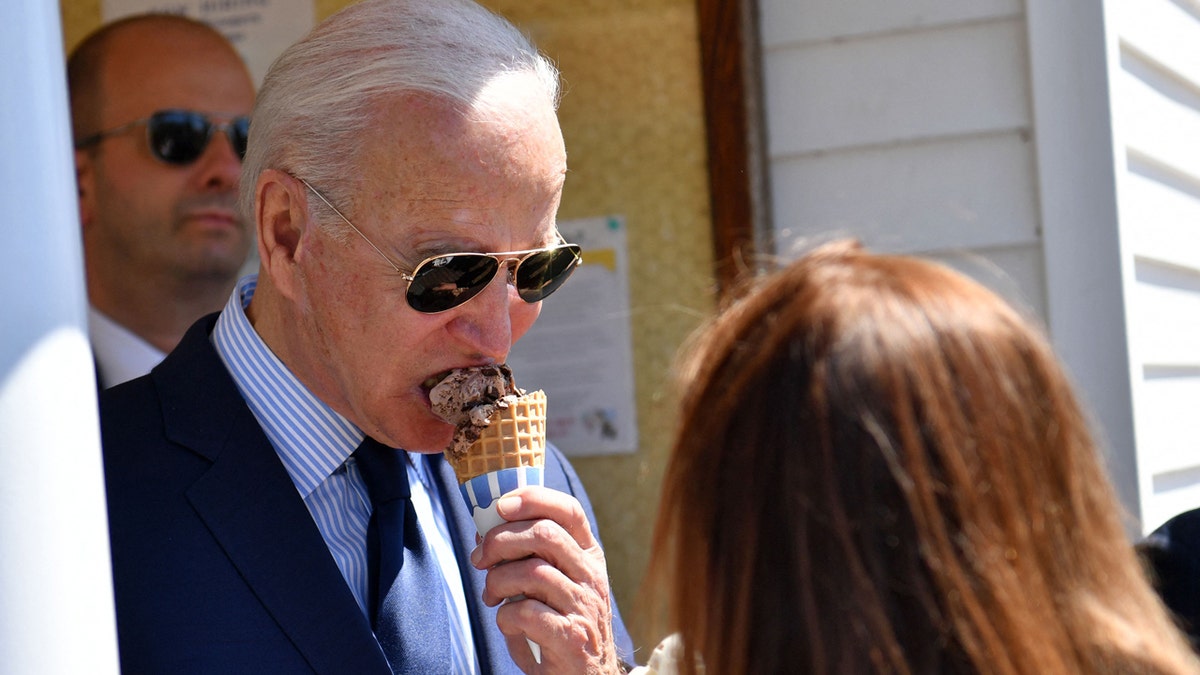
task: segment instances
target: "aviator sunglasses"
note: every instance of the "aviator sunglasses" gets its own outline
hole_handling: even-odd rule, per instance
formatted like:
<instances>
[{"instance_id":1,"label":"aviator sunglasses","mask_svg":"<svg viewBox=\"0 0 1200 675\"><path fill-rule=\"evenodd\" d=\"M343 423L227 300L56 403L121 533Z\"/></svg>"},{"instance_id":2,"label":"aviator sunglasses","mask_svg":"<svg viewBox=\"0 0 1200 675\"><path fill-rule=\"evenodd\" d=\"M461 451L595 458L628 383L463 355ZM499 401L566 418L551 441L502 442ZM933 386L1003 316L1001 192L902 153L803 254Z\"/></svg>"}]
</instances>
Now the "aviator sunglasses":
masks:
<instances>
[{"instance_id":1,"label":"aviator sunglasses","mask_svg":"<svg viewBox=\"0 0 1200 675\"><path fill-rule=\"evenodd\" d=\"M82 149L95 144L108 137L120 134L139 125L146 125L148 144L153 155L160 161L174 165L184 165L192 163L203 154L215 131L223 131L239 158L245 158L250 122L249 116L237 116L225 122L215 122L208 116L198 112L174 109L158 111L145 118L85 137L75 144L76 149Z\"/></svg>"},{"instance_id":2,"label":"aviator sunglasses","mask_svg":"<svg viewBox=\"0 0 1200 675\"><path fill-rule=\"evenodd\" d=\"M539 302L558 289L570 276L581 261L581 249L578 245L565 243L543 248L495 253L465 252L437 255L422 260L410 274L406 274L327 199L304 179L296 177L302 183L377 252L408 284L406 300L415 311L428 314L444 312L467 302L490 284L501 267L506 267L509 282L516 287L519 297L527 303Z\"/></svg>"}]
</instances>

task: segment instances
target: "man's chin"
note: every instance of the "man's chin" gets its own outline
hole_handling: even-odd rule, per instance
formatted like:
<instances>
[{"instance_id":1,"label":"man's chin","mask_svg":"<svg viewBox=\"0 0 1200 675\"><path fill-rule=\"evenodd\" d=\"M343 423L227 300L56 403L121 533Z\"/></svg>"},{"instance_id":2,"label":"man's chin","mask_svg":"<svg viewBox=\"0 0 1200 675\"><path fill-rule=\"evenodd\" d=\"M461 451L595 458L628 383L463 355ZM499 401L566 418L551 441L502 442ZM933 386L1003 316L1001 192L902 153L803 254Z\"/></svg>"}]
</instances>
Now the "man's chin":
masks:
<instances>
[{"instance_id":1,"label":"man's chin","mask_svg":"<svg viewBox=\"0 0 1200 675\"><path fill-rule=\"evenodd\" d=\"M444 422L438 420L429 424L415 425L404 430L404 434L397 434L395 447L401 448L407 451L420 454L435 454L440 453L449 446L453 436L453 428ZM417 426L421 428L413 428Z\"/></svg>"},{"instance_id":2,"label":"man's chin","mask_svg":"<svg viewBox=\"0 0 1200 675\"><path fill-rule=\"evenodd\" d=\"M248 252L243 246L224 245L220 246L210 245L199 255L196 264L196 274L215 280L227 280L236 278L240 273L248 257Z\"/></svg>"}]
</instances>

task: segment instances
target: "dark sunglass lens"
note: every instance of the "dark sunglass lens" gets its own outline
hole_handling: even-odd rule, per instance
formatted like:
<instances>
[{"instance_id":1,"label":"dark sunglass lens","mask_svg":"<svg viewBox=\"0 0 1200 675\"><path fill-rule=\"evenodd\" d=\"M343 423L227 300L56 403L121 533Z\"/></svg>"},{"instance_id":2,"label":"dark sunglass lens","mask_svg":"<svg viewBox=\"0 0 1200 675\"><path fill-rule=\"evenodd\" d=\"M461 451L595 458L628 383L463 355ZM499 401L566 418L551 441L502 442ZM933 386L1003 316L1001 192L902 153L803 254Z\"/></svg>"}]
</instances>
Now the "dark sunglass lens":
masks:
<instances>
[{"instance_id":1,"label":"dark sunglass lens","mask_svg":"<svg viewBox=\"0 0 1200 675\"><path fill-rule=\"evenodd\" d=\"M247 148L250 123L250 118L243 116L234 119L231 124L228 130L228 135L231 143L238 155L240 159L244 159Z\"/></svg>"},{"instance_id":2,"label":"dark sunglass lens","mask_svg":"<svg viewBox=\"0 0 1200 675\"><path fill-rule=\"evenodd\" d=\"M425 313L434 313L447 310L466 302L484 289L495 275L499 265L495 259L482 255L459 254L435 258L422 264L413 274L414 278L407 291L407 300L415 310Z\"/></svg>"},{"instance_id":3,"label":"dark sunglass lens","mask_svg":"<svg viewBox=\"0 0 1200 675\"><path fill-rule=\"evenodd\" d=\"M148 123L148 131L151 150L162 161L173 164L186 164L196 160L203 152L208 140L210 128L208 120L200 114L180 111L153 114Z\"/></svg>"},{"instance_id":4,"label":"dark sunglass lens","mask_svg":"<svg viewBox=\"0 0 1200 675\"><path fill-rule=\"evenodd\" d=\"M532 303L542 300L559 288L570 276L580 261L579 256L580 250L578 246L570 245L532 254L521 262L516 272L516 285L520 296L524 301Z\"/></svg>"}]
</instances>

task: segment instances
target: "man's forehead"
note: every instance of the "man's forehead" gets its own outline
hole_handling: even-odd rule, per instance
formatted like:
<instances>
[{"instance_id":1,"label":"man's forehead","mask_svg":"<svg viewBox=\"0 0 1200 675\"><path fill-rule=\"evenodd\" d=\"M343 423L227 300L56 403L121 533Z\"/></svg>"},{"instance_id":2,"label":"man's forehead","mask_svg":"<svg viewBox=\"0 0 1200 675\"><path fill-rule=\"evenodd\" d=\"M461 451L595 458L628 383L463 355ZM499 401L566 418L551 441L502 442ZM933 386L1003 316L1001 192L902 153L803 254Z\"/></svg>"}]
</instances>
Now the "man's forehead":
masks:
<instances>
[{"instance_id":1,"label":"man's forehead","mask_svg":"<svg viewBox=\"0 0 1200 675\"><path fill-rule=\"evenodd\" d=\"M227 63L241 64L241 60L235 49L222 35L206 25L178 20L172 17L148 17L116 28L102 43L102 61L106 69L144 70L150 72L166 67L173 67L176 62L196 62L223 66ZM165 64L158 59L169 59Z\"/></svg>"},{"instance_id":2,"label":"man's forehead","mask_svg":"<svg viewBox=\"0 0 1200 675\"><path fill-rule=\"evenodd\" d=\"M367 126L361 154L365 160L391 159L410 164L438 155L478 163L519 160L524 158L511 155L527 153L532 147L552 161L561 160L565 169L565 154L560 127L552 105L536 97L512 97L495 105L471 108L460 102L423 92L407 92L389 98L376 107Z\"/></svg>"},{"instance_id":3,"label":"man's forehead","mask_svg":"<svg viewBox=\"0 0 1200 675\"><path fill-rule=\"evenodd\" d=\"M215 113L247 114L253 103L253 84L240 58L222 38L196 26L166 22L156 31L157 21L129 26L112 37L101 63L100 75L103 106L120 117L144 116L160 108L180 107Z\"/></svg>"}]
</instances>

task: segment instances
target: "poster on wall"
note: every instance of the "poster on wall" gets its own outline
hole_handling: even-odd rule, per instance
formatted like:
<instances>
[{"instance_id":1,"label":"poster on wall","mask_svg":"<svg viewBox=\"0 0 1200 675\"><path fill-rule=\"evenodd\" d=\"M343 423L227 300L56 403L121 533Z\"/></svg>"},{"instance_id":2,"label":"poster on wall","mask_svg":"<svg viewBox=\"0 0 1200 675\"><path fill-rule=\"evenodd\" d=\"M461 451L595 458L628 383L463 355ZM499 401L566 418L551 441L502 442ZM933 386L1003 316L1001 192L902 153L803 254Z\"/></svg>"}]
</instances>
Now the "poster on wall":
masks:
<instances>
[{"instance_id":1,"label":"poster on wall","mask_svg":"<svg viewBox=\"0 0 1200 675\"><path fill-rule=\"evenodd\" d=\"M272 61L289 46L307 33L313 27L314 17L312 0L103 0L103 18L105 22L133 14L156 12L178 14L209 23L223 33L237 49L247 64L256 86L260 85Z\"/></svg>"},{"instance_id":2,"label":"poster on wall","mask_svg":"<svg viewBox=\"0 0 1200 675\"><path fill-rule=\"evenodd\" d=\"M543 389L547 396L547 433L549 441L571 456L631 453L637 449L637 434L625 223L623 218L613 216L561 221L558 227L567 241L582 245L583 261L568 282L542 303L541 315L531 330L514 346L509 358L518 386L527 390Z\"/></svg>"}]
</instances>

